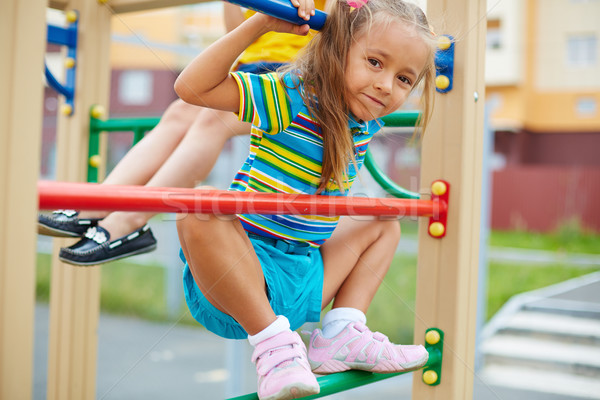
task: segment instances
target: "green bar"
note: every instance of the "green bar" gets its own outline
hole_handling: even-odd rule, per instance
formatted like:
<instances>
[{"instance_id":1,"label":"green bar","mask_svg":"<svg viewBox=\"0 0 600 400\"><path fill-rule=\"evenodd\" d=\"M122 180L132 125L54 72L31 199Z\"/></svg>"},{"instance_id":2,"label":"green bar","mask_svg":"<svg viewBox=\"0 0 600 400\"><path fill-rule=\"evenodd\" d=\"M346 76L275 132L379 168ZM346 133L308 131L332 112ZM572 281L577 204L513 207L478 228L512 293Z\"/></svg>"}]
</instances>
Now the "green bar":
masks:
<instances>
[{"instance_id":1,"label":"green bar","mask_svg":"<svg viewBox=\"0 0 600 400\"><path fill-rule=\"evenodd\" d=\"M416 199L420 199L420 194L407 190L398 185L385 174L376 164L371 153L370 149L368 149L365 158L365 166L378 184L391 195L399 198Z\"/></svg>"},{"instance_id":2,"label":"green bar","mask_svg":"<svg viewBox=\"0 0 600 400\"><path fill-rule=\"evenodd\" d=\"M160 120L160 117L145 117L143 118L118 118L102 120L91 118L94 123L94 129L102 131L135 131L137 130L148 131L154 128Z\"/></svg>"},{"instance_id":3,"label":"green bar","mask_svg":"<svg viewBox=\"0 0 600 400\"><path fill-rule=\"evenodd\" d=\"M97 144L93 145L91 141L95 133L96 142L100 131L134 131L134 144L141 140L145 132L154 128L160 120L160 117L126 118L116 118L103 120L90 117L90 157L98 152L97 148ZM365 163L366 167L374 178L387 192L396 197L403 198L416 199L421 198L419 194L406 190L392 181L376 164L369 149L366 155ZM420 111L400 111L388 115L382 118L386 125L390 127L408 127L415 126L420 116ZM88 182L97 182L97 169L88 166ZM92 153L92 146L96 146L96 152Z\"/></svg>"},{"instance_id":4,"label":"green bar","mask_svg":"<svg viewBox=\"0 0 600 400\"><path fill-rule=\"evenodd\" d=\"M87 170L87 182L92 183L98 183L98 168L92 167L90 164L90 160L92 156L99 154L99 143L100 137L99 131L93 131L90 127L89 143L88 147Z\"/></svg>"},{"instance_id":5,"label":"green bar","mask_svg":"<svg viewBox=\"0 0 600 400\"><path fill-rule=\"evenodd\" d=\"M318 378L320 389L320 393L312 396L305 397L302 399L314 399L351 389L394 377L400 375L407 373L405 372L386 374L376 374L371 372L351 370L349 371L323 376ZM431 352L426 366L434 365L440 361L441 356L438 350ZM258 400L257 392L232 398L228 400Z\"/></svg>"},{"instance_id":6,"label":"green bar","mask_svg":"<svg viewBox=\"0 0 600 400\"><path fill-rule=\"evenodd\" d=\"M416 124L420 116L421 115L419 111L399 111L390 114L382 118L386 126L391 127L414 127Z\"/></svg>"},{"instance_id":7,"label":"green bar","mask_svg":"<svg viewBox=\"0 0 600 400\"><path fill-rule=\"evenodd\" d=\"M133 146L139 142L141 140L142 140L147 130L142 127L136 127L134 130L134 136L132 146Z\"/></svg>"},{"instance_id":8,"label":"green bar","mask_svg":"<svg viewBox=\"0 0 600 400\"><path fill-rule=\"evenodd\" d=\"M367 150L365 161L365 166L378 184L385 190L394 197L412 199L419 199L421 195L403 188L390 179L376 163L372 155L370 150ZM414 127L421 115L419 111L399 111L388 115L382 118L386 126L391 127Z\"/></svg>"}]
</instances>

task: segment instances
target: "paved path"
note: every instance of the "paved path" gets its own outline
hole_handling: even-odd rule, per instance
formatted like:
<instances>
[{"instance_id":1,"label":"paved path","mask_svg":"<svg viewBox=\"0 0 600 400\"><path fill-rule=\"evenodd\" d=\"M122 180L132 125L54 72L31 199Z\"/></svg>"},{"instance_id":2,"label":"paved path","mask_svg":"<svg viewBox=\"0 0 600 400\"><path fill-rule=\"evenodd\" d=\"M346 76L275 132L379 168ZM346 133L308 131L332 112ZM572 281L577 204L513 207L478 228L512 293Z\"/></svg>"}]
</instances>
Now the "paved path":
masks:
<instances>
[{"instance_id":1,"label":"paved path","mask_svg":"<svg viewBox=\"0 0 600 400\"><path fill-rule=\"evenodd\" d=\"M99 325L99 336L97 390L97 400L161 400L169 398L181 400L215 400L256 391L254 368L250 361L250 350L244 341L240 342L242 355L238 365L242 371L242 381L240 391L236 393L226 393L232 389L226 364L229 348L227 341L198 328L179 325L159 323L125 317L102 314ZM360 388L326 397L331 400L359 400L370 398L381 400L411 400L412 374L407 374ZM36 309L34 391L34 400L46 399L47 367L48 309L47 304L37 304ZM583 400L578 398L488 386L476 373L473 400Z\"/></svg>"},{"instance_id":2,"label":"paved path","mask_svg":"<svg viewBox=\"0 0 600 400\"><path fill-rule=\"evenodd\" d=\"M152 322L143 320L102 314L99 325L98 340L99 344L98 357L97 400L135 399L156 400L169 398L203 400L220 399L256 391L254 366L250 363L250 350L244 341L237 346L243 357L238 366L243 378L237 388L231 385L226 361L234 347L226 341L195 327ZM327 397L336 400L358 400L370 397L380 400L411 400L412 375L408 374L350 391ZM38 304L36 308L34 389L34 399L45 399L47 376L48 305ZM541 263L557 261L574 265L591 266L600 266L600 255L563 255L547 252L492 248L489 253L490 259L509 261L522 260ZM576 398L489 386L476 373L473 400L582 400ZM399 251L416 252L416 241L406 237L400 243Z\"/></svg>"}]
</instances>

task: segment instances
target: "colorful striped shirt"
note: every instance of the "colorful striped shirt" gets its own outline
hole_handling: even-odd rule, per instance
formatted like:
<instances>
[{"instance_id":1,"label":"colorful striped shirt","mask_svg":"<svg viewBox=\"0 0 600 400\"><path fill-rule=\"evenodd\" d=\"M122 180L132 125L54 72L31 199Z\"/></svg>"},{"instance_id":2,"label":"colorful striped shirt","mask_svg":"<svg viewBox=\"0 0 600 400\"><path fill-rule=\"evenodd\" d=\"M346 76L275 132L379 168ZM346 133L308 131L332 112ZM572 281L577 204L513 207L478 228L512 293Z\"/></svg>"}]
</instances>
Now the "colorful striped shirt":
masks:
<instances>
[{"instance_id":1,"label":"colorful striped shirt","mask_svg":"<svg viewBox=\"0 0 600 400\"><path fill-rule=\"evenodd\" d=\"M240 72L231 72L239 85L240 93L239 120L252 123L249 155L231 184L230 190L295 194L315 194L318 188L322 170L323 144L321 130L304 103L301 95L302 83L289 74L284 76L284 84L280 80L280 75L276 73L258 75ZM238 216L245 230L263 236L292 241L308 242L312 247L318 247L331 235L340 217L312 215L268 215L244 214ZM349 126L354 138L356 166L360 167L363 163L368 144L373 136L384 124L379 120L359 123L350 115ZM341 193L337 185L331 181L321 195L348 195L348 189ZM349 186L353 183L357 174L351 161L348 167Z\"/></svg>"}]
</instances>

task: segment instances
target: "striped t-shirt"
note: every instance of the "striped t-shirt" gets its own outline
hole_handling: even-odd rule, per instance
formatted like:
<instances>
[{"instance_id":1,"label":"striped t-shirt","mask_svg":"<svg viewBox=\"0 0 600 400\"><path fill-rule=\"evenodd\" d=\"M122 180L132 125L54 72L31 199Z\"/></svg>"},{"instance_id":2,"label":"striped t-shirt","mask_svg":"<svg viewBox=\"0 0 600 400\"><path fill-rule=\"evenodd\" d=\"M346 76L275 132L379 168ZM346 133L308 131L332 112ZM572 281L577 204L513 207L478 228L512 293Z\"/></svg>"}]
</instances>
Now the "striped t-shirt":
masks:
<instances>
[{"instance_id":1,"label":"striped t-shirt","mask_svg":"<svg viewBox=\"0 0 600 400\"><path fill-rule=\"evenodd\" d=\"M280 75L276 73L258 75L240 72L231 72L239 85L240 93L239 120L252 123L250 149L248 157L234 178L229 190L297 194L315 194L318 188L322 170L323 142L320 128L311 116L301 96L302 84L297 85L298 78L288 74L284 76L284 85L280 80ZM308 242L311 246L318 247L331 235L340 217L309 215L268 215L244 214L238 216L246 231L263 236L294 241ZM359 168L363 163L368 144L373 136L384 124L379 120L358 123L353 117L349 117L349 126L354 138L356 163ZM337 185L331 181L322 195L348 195L348 189L341 193ZM350 186L357 177L354 166L349 159L348 176Z\"/></svg>"}]
</instances>

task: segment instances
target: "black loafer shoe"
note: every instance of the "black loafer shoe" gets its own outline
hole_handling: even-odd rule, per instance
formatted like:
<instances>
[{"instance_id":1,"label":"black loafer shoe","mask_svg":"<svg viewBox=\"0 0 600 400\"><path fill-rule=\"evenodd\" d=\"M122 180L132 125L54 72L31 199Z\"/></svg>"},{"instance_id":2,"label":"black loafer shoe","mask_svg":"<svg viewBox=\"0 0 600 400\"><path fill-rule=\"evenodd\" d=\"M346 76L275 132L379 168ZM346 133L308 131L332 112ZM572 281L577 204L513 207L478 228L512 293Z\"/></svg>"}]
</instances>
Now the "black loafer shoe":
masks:
<instances>
[{"instance_id":1,"label":"black loafer shoe","mask_svg":"<svg viewBox=\"0 0 600 400\"><path fill-rule=\"evenodd\" d=\"M110 241L110 233L100 226L92 227L87 230L84 236L80 241L69 247L60 249L59 255L59 259L64 262L75 265L83 266L96 265L138 254L146 253L152 251L156 248L157 242L149 226L146 225L141 228L128 235L124 236L113 241Z\"/></svg>"},{"instance_id":2,"label":"black loafer shoe","mask_svg":"<svg viewBox=\"0 0 600 400\"><path fill-rule=\"evenodd\" d=\"M59 237L81 237L88 229L88 228L96 226L100 218L86 219L78 219L79 212L72 210L58 210L51 213L53 214L38 214L38 233L44 235Z\"/></svg>"}]
</instances>

